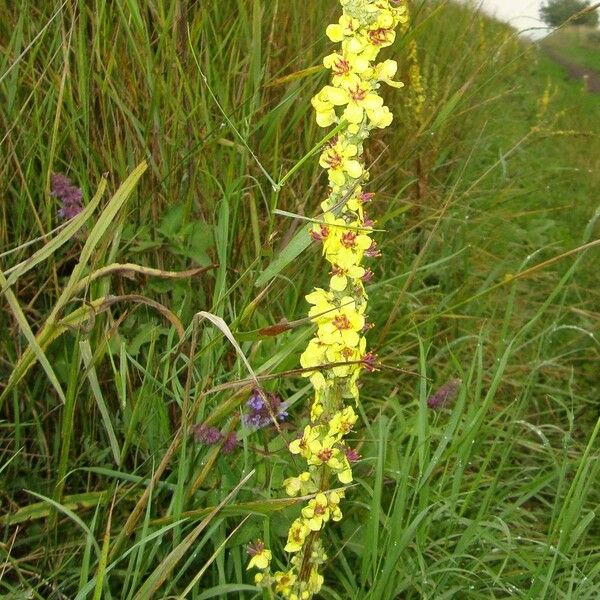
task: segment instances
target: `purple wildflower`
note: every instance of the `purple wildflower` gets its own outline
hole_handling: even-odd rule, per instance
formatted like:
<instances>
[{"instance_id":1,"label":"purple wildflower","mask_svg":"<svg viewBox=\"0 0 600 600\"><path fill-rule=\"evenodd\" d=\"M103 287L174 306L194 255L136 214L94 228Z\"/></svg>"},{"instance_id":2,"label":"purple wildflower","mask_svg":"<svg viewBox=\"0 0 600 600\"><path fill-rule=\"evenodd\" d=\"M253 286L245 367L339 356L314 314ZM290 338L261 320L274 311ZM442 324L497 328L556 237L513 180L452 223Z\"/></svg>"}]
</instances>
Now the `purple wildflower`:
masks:
<instances>
[{"instance_id":1,"label":"purple wildflower","mask_svg":"<svg viewBox=\"0 0 600 600\"><path fill-rule=\"evenodd\" d=\"M223 454L228 454L232 453L235 449L237 445L237 434L235 431L231 431L226 437L222 445L221 450Z\"/></svg>"},{"instance_id":2,"label":"purple wildflower","mask_svg":"<svg viewBox=\"0 0 600 600\"><path fill-rule=\"evenodd\" d=\"M244 417L244 422L246 426L256 429L262 428L272 423L274 417L281 421L285 420L288 415L285 409L285 404L277 395L254 390L253 394L246 403L249 410Z\"/></svg>"},{"instance_id":3,"label":"purple wildflower","mask_svg":"<svg viewBox=\"0 0 600 600\"><path fill-rule=\"evenodd\" d=\"M82 190L76 186L72 184L68 177L60 173L53 173L51 177L51 195L60 199L62 203L61 207L58 212L58 216L64 219L71 219L80 213L83 209L82 199L83 195Z\"/></svg>"},{"instance_id":4,"label":"purple wildflower","mask_svg":"<svg viewBox=\"0 0 600 600\"><path fill-rule=\"evenodd\" d=\"M193 431L196 442L206 445L213 445L217 443L221 440L221 434L219 430L215 427L210 427L203 424L198 424L193 427Z\"/></svg>"},{"instance_id":5,"label":"purple wildflower","mask_svg":"<svg viewBox=\"0 0 600 600\"><path fill-rule=\"evenodd\" d=\"M461 383L461 379L451 379L442 386L433 394L427 399L427 406L432 409L437 409L445 407L453 401L458 393Z\"/></svg>"}]
</instances>

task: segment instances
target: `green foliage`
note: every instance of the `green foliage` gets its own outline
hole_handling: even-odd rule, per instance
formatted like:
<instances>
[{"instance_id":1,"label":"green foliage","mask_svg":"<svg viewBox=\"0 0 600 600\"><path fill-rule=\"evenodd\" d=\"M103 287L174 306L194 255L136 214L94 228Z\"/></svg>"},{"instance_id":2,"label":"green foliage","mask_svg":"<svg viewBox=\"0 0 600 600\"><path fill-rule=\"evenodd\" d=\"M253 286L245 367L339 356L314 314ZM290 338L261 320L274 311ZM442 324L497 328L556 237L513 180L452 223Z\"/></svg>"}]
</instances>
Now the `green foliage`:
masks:
<instances>
[{"instance_id":1,"label":"green foliage","mask_svg":"<svg viewBox=\"0 0 600 600\"><path fill-rule=\"evenodd\" d=\"M0 596L57 600L64 598L259 598L246 568L245 544L261 536L281 556L279 544L299 507L282 493L280 482L294 470L284 446L298 434L287 423L253 432L241 423L254 381L241 355L267 390L283 396L296 423L307 422L307 384L294 370L310 335L303 295L326 276L318 249L305 244L301 227L315 214L327 187L313 158L294 168L321 138L308 101L326 76L318 64L331 46L320 32L335 18L336 3L260 0L160 1L71 2L55 15L56 3L0 3L1 177L5 184L0 213L0 267L5 278L0 316L0 394ZM600 583L598 511L598 316L600 309L597 274L600 172L591 161L600 154L599 99L566 78L565 70L503 26L454 3L414 2L412 28L389 52L405 66L409 38L417 40L427 99L422 123L415 123L404 89L385 96L396 118L372 151L372 187L379 194L371 209L383 251L369 294L375 328L368 336L384 367L365 379L353 443L360 451L356 485L348 490L344 519L327 540L326 600L384 600L428 598L571 598L595 600ZM57 201L47 193L50 172L65 171L85 191L86 214L57 232ZM239 434L239 444L231 455L195 442L192 427L200 422ZM452 377L463 380L456 402L437 412L427 409L427 397ZM213 316L194 327L194 316L202 310ZM263 173L278 182L293 173L277 191Z\"/></svg>"},{"instance_id":2,"label":"green foliage","mask_svg":"<svg viewBox=\"0 0 600 600\"><path fill-rule=\"evenodd\" d=\"M593 27L597 26L599 18L597 10L590 10L592 3L588 0L547 0L540 10L541 17L550 27L559 27L566 23L577 26L588 26Z\"/></svg>"}]
</instances>

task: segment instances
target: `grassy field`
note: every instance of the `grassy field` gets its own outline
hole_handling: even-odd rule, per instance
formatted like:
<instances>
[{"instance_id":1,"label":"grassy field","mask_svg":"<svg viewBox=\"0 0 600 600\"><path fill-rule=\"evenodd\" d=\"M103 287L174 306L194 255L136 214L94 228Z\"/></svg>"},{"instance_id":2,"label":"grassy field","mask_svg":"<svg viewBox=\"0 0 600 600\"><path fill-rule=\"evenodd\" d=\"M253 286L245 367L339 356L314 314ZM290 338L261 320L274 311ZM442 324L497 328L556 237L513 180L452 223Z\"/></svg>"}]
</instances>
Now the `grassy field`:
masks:
<instances>
[{"instance_id":1,"label":"grassy field","mask_svg":"<svg viewBox=\"0 0 600 600\"><path fill-rule=\"evenodd\" d=\"M0 207L0 599L267 598L246 570L246 544L260 536L272 550L279 567L288 526L300 509L280 488L294 466L286 447L308 421L309 385L295 370L311 333L304 295L328 278L317 246L292 256L307 217L316 215L327 188L315 156L298 164L324 135L315 124L309 98L327 81L320 59L332 49L323 31L340 11L334 0L205 0L39 3L0 3L0 101L2 200ZM414 1L412 25L385 54L399 61L406 88L385 92L396 120L369 147L381 259L371 268L369 347L377 352L382 368L365 378L353 440L361 455L340 523L328 529L325 542L329 558L321 597L333 600L455 599L597 599L600 586L599 458L600 300L597 271L600 230L600 102L534 46L521 42L509 28L450 2ZM287 422L254 431L244 425L245 406L254 385L240 352L267 389L287 401ZM65 173L83 192L85 211L66 224L57 214L61 204L50 194L52 173ZM195 442L193 426L202 423L237 434L237 444L229 454ZM427 398L452 378L462 380L456 401L438 410L428 409ZM410 70L409 41L417 40L419 71L426 98L422 115L415 110L415 68ZM264 330L283 319L296 324L287 331ZM213 321L193 319L201 310L210 313ZM599 66L600 51L585 60Z\"/></svg>"},{"instance_id":2,"label":"grassy field","mask_svg":"<svg viewBox=\"0 0 600 600\"><path fill-rule=\"evenodd\" d=\"M583 27L566 27L555 32L544 41L544 46L553 49L559 53L574 64L600 72L600 35L598 31Z\"/></svg>"}]
</instances>

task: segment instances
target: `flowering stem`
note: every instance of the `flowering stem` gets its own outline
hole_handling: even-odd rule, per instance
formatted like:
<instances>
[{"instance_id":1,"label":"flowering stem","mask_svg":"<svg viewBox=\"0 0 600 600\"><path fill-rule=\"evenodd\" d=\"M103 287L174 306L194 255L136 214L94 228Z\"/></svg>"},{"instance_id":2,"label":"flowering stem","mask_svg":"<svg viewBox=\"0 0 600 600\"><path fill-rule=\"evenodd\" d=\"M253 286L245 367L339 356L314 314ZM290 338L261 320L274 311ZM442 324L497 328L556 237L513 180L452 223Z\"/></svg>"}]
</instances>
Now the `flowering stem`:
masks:
<instances>
[{"instance_id":1,"label":"flowering stem","mask_svg":"<svg viewBox=\"0 0 600 600\"><path fill-rule=\"evenodd\" d=\"M340 0L344 12L338 23L328 26L327 34L331 41L341 43L341 49L324 58L324 66L332 71L331 84L324 87L312 100L318 125L324 127L335 126L328 136L299 161L280 181L279 188L318 150L322 150L319 163L328 173L329 195L321 204L324 217L311 225L310 237L322 244L323 254L331 269L328 289L317 288L305 298L312 306L307 317L318 327L301 358L301 364L314 389L309 421L300 437L289 444L289 451L306 461L306 471L283 481L288 496L313 496L290 527L285 551L292 554L288 571L270 574L268 570L272 553L259 544L254 546L251 564L262 570L255 578L256 583L274 587L274 591L289 600L308 600L320 591L324 581L321 569L327 558L320 537L325 524L343 518L339 505L345 493L331 488L334 478L344 487L353 481L351 464L359 455L344 440L359 418L348 400L359 401L358 379L363 369L372 371L377 357L367 351L364 334L371 328L366 319L368 298L364 285L374 273L363 266L364 259L381 256L373 237L374 223L366 214L365 207L373 198L373 194L362 189L370 177L364 159L364 144L373 129L382 129L391 124L393 117L378 92L383 82L397 88L403 85L393 80L398 67L394 60L375 62L380 51L394 42L396 25L408 21L405 0Z\"/></svg>"}]
</instances>

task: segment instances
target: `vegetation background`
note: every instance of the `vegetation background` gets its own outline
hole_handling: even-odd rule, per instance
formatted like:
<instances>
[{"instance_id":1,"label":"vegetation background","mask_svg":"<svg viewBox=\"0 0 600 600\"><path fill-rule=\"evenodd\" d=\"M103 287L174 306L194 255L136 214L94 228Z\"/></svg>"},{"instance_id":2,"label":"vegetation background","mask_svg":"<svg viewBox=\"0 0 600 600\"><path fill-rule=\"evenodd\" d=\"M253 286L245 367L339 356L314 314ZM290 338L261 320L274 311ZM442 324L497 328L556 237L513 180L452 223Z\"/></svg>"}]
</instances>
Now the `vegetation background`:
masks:
<instances>
[{"instance_id":1,"label":"vegetation background","mask_svg":"<svg viewBox=\"0 0 600 600\"><path fill-rule=\"evenodd\" d=\"M303 217L315 216L326 185L315 158L297 164L324 134L315 126L309 99L328 75L319 63L330 47L323 30L338 14L338 3L300 0L154 0L35 2L0 2L1 177L0 246L2 301L0 323L0 597L14 599L263 598L246 572L245 544L261 536L280 558L284 531L297 509L279 488L290 467L286 444L307 419L307 383L296 372L299 354L309 337L304 294L326 278L317 248L302 248ZM600 581L599 469L600 295L598 288L600 104L582 83L506 26L451 2L414 0L412 25L388 53L401 62L406 88L386 94L396 122L369 146L382 255L371 287L371 344L383 365L365 380L355 443L362 456L340 525L328 538L329 560L324 599L496 598L597 598ZM240 351L266 388L288 402L289 422L255 432L243 426L244 406L254 385ZM50 194L51 173L63 172L84 191L86 210L66 225L57 217L60 204ZM599 38L587 35L577 46L565 32L554 50L595 69L600 63ZM199 422L238 434L232 454L196 443L193 432ZM456 402L433 411L426 399L454 377L462 381ZM422 113L415 107L419 83L426 95ZM417 43L418 60L410 60L411 40ZM213 317L192 325L199 310ZM271 185L293 171L279 191ZM298 324L273 328L282 319Z\"/></svg>"}]
</instances>

